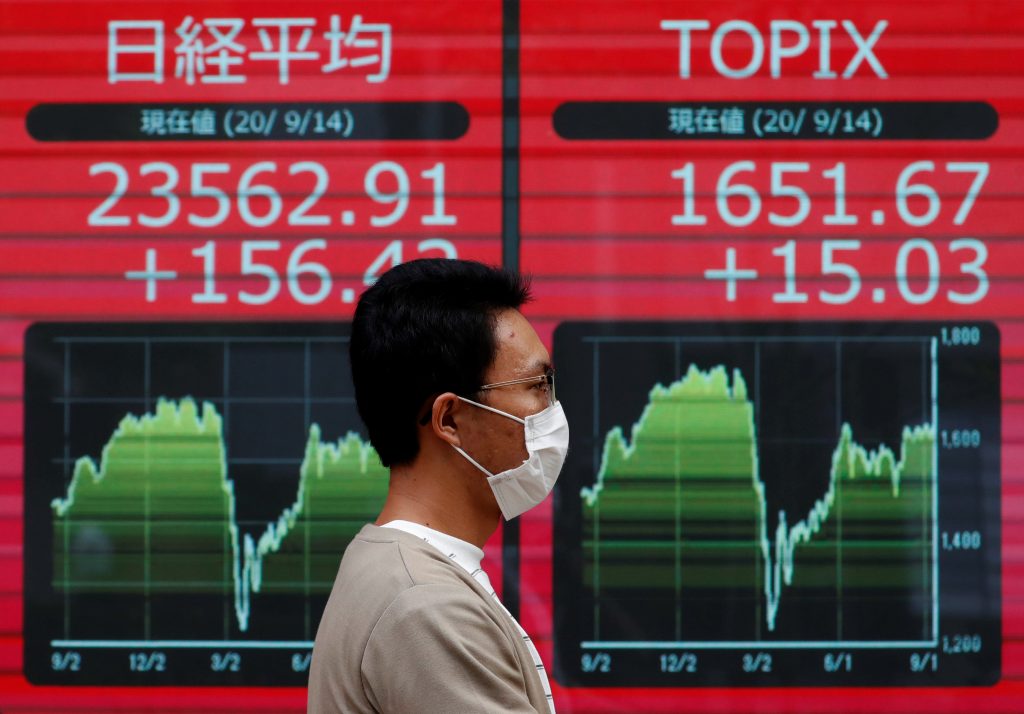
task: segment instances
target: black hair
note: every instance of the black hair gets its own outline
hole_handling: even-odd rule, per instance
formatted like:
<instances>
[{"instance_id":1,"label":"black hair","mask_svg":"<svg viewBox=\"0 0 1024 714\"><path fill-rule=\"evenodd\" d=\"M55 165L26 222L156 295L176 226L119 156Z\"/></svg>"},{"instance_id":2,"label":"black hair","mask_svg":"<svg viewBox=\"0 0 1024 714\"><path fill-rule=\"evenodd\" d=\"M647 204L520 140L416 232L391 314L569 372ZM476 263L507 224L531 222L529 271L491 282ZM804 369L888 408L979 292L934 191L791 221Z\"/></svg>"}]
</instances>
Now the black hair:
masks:
<instances>
[{"instance_id":1,"label":"black hair","mask_svg":"<svg viewBox=\"0 0 1024 714\"><path fill-rule=\"evenodd\" d=\"M517 309L530 299L529 282L516 273L472 261L441 259L420 259L401 264L384 273L361 297L355 310L350 343L350 355L357 409L368 430L370 441L385 467L411 462L419 452L417 421L428 407L427 401L446 391L468 396L482 386L485 373L496 357L497 345L495 333L497 314L504 309Z\"/></svg>"}]
</instances>

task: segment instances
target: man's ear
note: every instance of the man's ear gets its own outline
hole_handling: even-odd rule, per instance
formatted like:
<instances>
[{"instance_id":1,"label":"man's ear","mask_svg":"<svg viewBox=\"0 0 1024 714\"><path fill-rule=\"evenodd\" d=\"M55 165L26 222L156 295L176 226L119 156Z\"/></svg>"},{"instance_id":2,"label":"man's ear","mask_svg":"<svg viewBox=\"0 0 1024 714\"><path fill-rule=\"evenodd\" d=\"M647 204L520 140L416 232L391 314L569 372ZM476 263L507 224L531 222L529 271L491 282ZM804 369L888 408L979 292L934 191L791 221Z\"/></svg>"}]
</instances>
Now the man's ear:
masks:
<instances>
[{"instance_id":1,"label":"man's ear","mask_svg":"<svg viewBox=\"0 0 1024 714\"><path fill-rule=\"evenodd\" d=\"M437 396L432 403L429 426L432 432L440 439L454 446L461 446L457 421L457 416L463 405L457 395L451 392L446 392Z\"/></svg>"}]
</instances>

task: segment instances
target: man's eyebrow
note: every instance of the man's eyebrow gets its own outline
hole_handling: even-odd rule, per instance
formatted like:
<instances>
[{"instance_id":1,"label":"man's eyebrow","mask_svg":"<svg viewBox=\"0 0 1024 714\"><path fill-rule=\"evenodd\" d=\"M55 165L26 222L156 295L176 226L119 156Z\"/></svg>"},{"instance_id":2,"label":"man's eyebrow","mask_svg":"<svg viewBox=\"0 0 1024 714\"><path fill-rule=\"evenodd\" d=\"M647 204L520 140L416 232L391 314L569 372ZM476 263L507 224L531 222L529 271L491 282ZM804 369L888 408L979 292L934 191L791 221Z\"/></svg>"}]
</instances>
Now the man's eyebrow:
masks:
<instances>
[{"instance_id":1,"label":"man's eyebrow","mask_svg":"<svg viewBox=\"0 0 1024 714\"><path fill-rule=\"evenodd\" d=\"M545 373L552 368L550 361L544 360L537 360L531 363L527 371L527 376L532 376L539 373Z\"/></svg>"}]
</instances>

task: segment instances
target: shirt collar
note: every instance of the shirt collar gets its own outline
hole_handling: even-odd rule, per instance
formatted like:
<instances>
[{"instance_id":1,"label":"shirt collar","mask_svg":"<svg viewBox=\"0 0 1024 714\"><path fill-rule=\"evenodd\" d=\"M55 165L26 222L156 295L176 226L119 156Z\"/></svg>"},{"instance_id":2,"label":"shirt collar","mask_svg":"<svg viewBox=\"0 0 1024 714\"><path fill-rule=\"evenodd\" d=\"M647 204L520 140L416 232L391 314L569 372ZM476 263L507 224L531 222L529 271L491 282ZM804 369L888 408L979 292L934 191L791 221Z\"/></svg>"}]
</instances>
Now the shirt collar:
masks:
<instances>
[{"instance_id":1,"label":"shirt collar","mask_svg":"<svg viewBox=\"0 0 1024 714\"><path fill-rule=\"evenodd\" d=\"M470 574L479 569L484 555L483 550L468 542L442 532L414 522L399 519L387 522L380 527L397 529L419 537L434 547L456 563Z\"/></svg>"}]
</instances>

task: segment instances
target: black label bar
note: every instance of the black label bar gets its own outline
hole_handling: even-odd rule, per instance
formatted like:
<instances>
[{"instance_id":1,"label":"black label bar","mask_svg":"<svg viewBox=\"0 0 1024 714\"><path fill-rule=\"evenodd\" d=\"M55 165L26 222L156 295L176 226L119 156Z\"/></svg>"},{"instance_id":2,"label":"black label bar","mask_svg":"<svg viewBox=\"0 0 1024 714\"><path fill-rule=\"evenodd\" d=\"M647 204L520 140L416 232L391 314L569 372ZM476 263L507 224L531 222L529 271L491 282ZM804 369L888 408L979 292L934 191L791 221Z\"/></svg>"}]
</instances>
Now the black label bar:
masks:
<instances>
[{"instance_id":1,"label":"black label bar","mask_svg":"<svg viewBox=\"0 0 1024 714\"><path fill-rule=\"evenodd\" d=\"M457 102L334 102L330 103L126 103L109 104L65 103L40 104L30 110L26 119L28 133L38 141L270 141L293 140L343 141L376 140L454 140L464 136L469 126L469 112Z\"/></svg>"},{"instance_id":2,"label":"black label bar","mask_svg":"<svg viewBox=\"0 0 1024 714\"><path fill-rule=\"evenodd\" d=\"M561 138L573 140L978 140L990 138L997 129L999 119L996 110L987 102L854 102L832 103L808 102L604 102L565 102L555 110L553 120L555 130Z\"/></svg>"}]
</instances>

